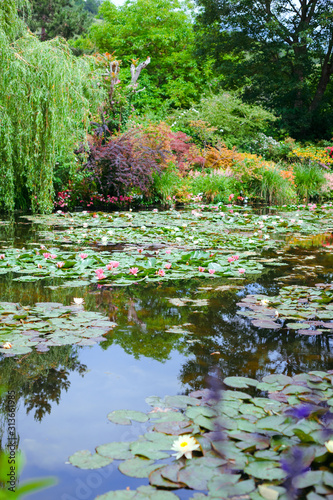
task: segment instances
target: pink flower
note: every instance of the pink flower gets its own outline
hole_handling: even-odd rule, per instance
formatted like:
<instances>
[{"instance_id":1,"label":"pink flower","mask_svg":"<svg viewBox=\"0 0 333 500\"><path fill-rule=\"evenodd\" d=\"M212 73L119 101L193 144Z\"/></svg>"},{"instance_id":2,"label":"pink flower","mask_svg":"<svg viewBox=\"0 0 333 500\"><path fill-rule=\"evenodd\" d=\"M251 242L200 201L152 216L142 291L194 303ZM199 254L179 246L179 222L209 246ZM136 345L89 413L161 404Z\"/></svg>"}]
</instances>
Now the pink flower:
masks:
<instances>
[{"instance_id":1,"label":"pink flower","mask_svg":"<svg viewBox=\"0 0 333 500\"><path fill-rule=\"evenodd\" d=\"M79 257L83 260L87 258L88 256L89 255L85 253L81 253L80 255L79 253Z\"/></svg>"},{"instance_id":2,"label":"pink flower","mask_svg":"<svg viewBox=\"0 0 333 500\"><path fill-rule=\"evenodd\" d=\"M232 214L233 213L233 209L231 209L228 211Z\"/></svg>"},{"instance_id":3,"label":"pink flower","mask_svg":"<svg viewBox=\"0 0 333 500\"><path fill-rule=\"evenodd\" d=\"M239 260L239 256L237 255L235 255L233 256L234 260Z\"/></svg>"},{"instance_id":4,"label":"pink flower","mask_svg":"<svg viewBox=\"0 0 333 500\"><path fill-rule=\"evenodd\" d=\"M233 256L229 257L227 258L229 259L227 259L229 263L233 262L234 260Z\"/></svg>"},{"instance_id":5,"label":"pink flower","mask_svg":"<svg viewBox=\"0 0 333 500\"><path fill-rule=\"evenodd\" d=\"M129 274L131 274L135 276L136 276L139 270L137 267L134 267L129 269Z\"/></svg>"},{"instance_id":6,"label":"pink flower","mask_svg":"<svg viewBox=\"0 0 333 500\"><path fill-rule=\"evenodd\" d=\"M47 248L43 245L40 245L41 250L42 249L43 249Z\"/></svg>"},{"instance_id":7,"label":"pink flower","mask_svg":"<svg viewBox=\"0 0 333 500\"><path fill-rule=\"evenodd\" d=\"M60 262L56 262L58 263L56 264L58 268L62 268L63 267L65 263L62 261L58 261Z\"/></svg>"},{"instance_id":8,"label":"pink flower","mask_svg":"<svg viewBox=\"0 0 333 500\"><path fill-rule=\"evenodd\" d=\"M103 274L104 273L104 269L102 268L100 268L94 271L96 272L94 273L99 274Z\"/></svg>"},{"instance_id":9,"label":"pink flower","mask_svg":"<svg viewBox=\"0 0 333 500\"><path fill-rule=\"evenodd\" d=\"M44 258L47 259L51 257L51 254L49 253L43 253Z\"/></svg>"},{"instance_id":10,"label":"pink flower","mask_svg":"<svg viewBox=\"0 0 333 500\"><path fill-rule=\"evenodd\" d=\"M143 249L139 248L141 249L138 249L139 254L141 254L143 251Z\"/></svg>"},{"instance_id":11,"label":"pink flower","mask_svg":"<svg viewBox=\"0 0 333 500\"><path fill-rule=\"evenodd\" d=\"M3 260L5 258L5 254L1 254L0 256L0 260Z\"/></svg>"},{"instance_id":12,"label":"pink flower","mask_svg":"<svg viewBox=\"0 0 333 500\"><path fill-rule=\"evenodd\" d=\"M51 253L50 258L54 259L58 257L54 254L52 254Z\"/></svg>"},{"instance_id":13,"label":"pink flower","mask_svg":"<svg viewBox=\"0 0 333 500\"><path fill-rule=\"evenodd\" d=\"M204 272L205 270L205 268L200 266L198 268L199 272Z\"/></svg>"},{"instance_id":14,"label":"pink flower","mask_svg":"<svg viewBox=\"0 0 333 500\"><path fill-rule=\"evenodd\" d=\"M233 199L235 195L234 194L230 194L228 200L229 202Z\"/></svg>"},{"instance_id":15,"label":"pink flower","mask_svg":"<svg viewBox=\"0 0 333 500\"><path fill-rule=\"evenodd\" d=\"M119 266L119 262L117 261L110 261L110 262L107 267L110 266L110 268L108 268L109 270L113 268L117 268Z\"/></svg>"},{"instance_id":16,"label":"pink flower","mask_svg":"<svg viewBox=\"0 0 333 500\"><path fill-rule=\"evenodd\" d=\"M93 214L93 218L97 218L99 216L97 214Z\"/></svg>"},{"instance_id":17,"label":"pink flower","mask_svg":"<svg viewBox=\"0 0 333 500\"><path fill-rule=\"evenodd\" d=\"M165 266L166 269L170 269L172 265L171 263L166 263Z\"/></svg>"},{"instance_id":18,"label":"pink flower","mask_svg":"<svg viewBox=\"0 0 333 500\"><path fill-rule=\"evenodd\" d=\"M163 269L159 269L157 272L158 275L163 277L164 275L165 277L165 271Z\"/></svg>"},{"instance_id":19,"label":"pink flower","mask_svg":"<svg viewBox=\"0 0 333 500\"><path fill-rule=\"evenodd\" d=\"M211 275L215 273L215 269L209 269L209 274L211 274Z\"/></svg>"},{"instance_id":20,"label":"pink flower","mask_svg":"<svg viewBox=\"0 0 333 500\"><path fill-rule=\"evenodd\" d=\"M247 271L243 268L239 268L238 271L240 274L243 274Z\"/></svg>"},{"instance_id":21,"label":"pink flower","mask_svg":"<svg viewBox=\"0 0 333 500\"><path fill-rule=\"evenodd\" d=\"M167 251L166 249L166 254L171 254L171 250L169 248Z\"/></svg>"}]
</instances>

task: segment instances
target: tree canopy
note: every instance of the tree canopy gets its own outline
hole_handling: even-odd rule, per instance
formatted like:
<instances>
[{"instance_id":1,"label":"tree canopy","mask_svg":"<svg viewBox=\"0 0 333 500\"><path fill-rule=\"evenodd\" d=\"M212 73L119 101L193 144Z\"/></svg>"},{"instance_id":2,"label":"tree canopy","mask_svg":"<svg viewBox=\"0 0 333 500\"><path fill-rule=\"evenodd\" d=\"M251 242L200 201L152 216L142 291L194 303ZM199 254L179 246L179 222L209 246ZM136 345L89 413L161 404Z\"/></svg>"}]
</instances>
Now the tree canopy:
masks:
<instances>
[{"instance_id":1,"label":"tree canopy","mask_svg":"<svg viewBox=\"0 0 333 500\"><path fill-rule=\"evenodd\" d=\"M39 35L42 41L48 40L58 36L68 39L86 32L91 22L91 17L88 12L84 9L84 5L76 3L74 0L30 0L31 6L30 14L27 20L27 24L32 32Z\"/></svg>"},{"instance_id":2,"label":"tree canopy","mask_svg":"<svg viewBox=\"0 0 333 500\"><path fill-rule=\"evenodd\" d=\"M99 18L90 28L89 37L92 43L99 52L115 53L115 57L122 60L125 66L132 59L146 60L149 55L151 62L141 79L141 84L147 88L148 98L151 105L155 99L166 99L171 106L186 106L191 102L199 97L206 79L206 67L200 68L193 57L194 41L195 36L192 23L193 7L191 3L178 0L129 0L119 7L107 0L102 3L99 9ZM84 39L73 44L78 48L85 45Z\"/></svg>"},{"instance_id":3,"label":"tree canopy","mask_svg":"<svg viewBox=\"0 0 333 500\"><path fill-rule=\"evenodd\" d=\"M282 114L285 125L297 135L312 134L317 127L320 136L332 125L333 111L330 98L332 91L330 84L333 71L333 0L217 0L196 0L201 9L197 19L198 39L198 53L214 57L217 70L223 73L225 85L231 87L243 86L245 97L252 101L258 101ZM322 121L325 110L326 122Z\"/></svg>"},{"instance_id":4,"label":"tree canopy","mask_svg":"<svg viewBox=\"0 0 333 500\"><path fill-rule=\"evenodd\" d=\"M58 155L73 155L74 146L85 134L88 123L90 109L94 107L99 90L93 90L94 80L87 77L92 76L90 65L86 60L74 58L64 40L58 39L42 42L25 28L17 13L18 1L9 0L0 4L0 20L6 20L0 24L0 63L2 70L0 86L0 208L12 211L15 207L26 208L31 207L34 211L47 212L53 208L53 171Z\"/></svg>"}]
</instances>

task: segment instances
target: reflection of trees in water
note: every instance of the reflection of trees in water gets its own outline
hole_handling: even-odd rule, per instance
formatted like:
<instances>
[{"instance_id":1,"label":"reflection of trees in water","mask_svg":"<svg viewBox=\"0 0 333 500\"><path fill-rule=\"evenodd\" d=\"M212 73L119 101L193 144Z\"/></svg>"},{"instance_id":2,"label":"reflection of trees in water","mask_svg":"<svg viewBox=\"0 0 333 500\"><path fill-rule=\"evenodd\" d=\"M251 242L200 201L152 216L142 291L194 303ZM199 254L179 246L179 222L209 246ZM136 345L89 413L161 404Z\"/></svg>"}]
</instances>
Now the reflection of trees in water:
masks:
<instances>
[{"instance_id":1,"label":"reflection of trees in water","mask_svg":"<svg viewBox=\"0 0 333 500\"><path fill-rule=\"evenodd\" d=\"M211 374L214 367L219 369L223 377L240 375L260 379L266 374L276 372L288 375L314 370L328 370L332 368L332 358L331 354L333 343L331 335L327 334L312 336L297 335L293 331L281 330L267 330L254 328L249 321L236 315L236 310L227 313L210 309L207 315L198 317L197 329L202 332L200 338L201 342L190 346L189 350L194 358L186 362L181 369L180 378L183 383L196 390L206 386L207 375ZM219 355L210 355L214 352L219 352Z\"/></svg>"},{"instance_id":2,"label":"reflection of trees in water","mask_svg":"<svg viewBox=\"0 0 333 500\"><path fill-rule=\"evenodd\" d=\"M6 387L10 391L15 391L16 406L21 398L23 399L27 414L34 410L34 418L40 422L46 413L51 413L51 403L59 403L62 390L67 391L70 385L69 378L70 372L76 372L83 376L87 369L86 365L80 363L78 359L78 348L71 346L64 346L62 347L53 347L48 352L41 354L35 351L17 359L10 357L2 359L0 363L0 384ZM0 412L5 423L7 420L6 397L3 397L0 401Z\"/></svg>"}]
</instances>

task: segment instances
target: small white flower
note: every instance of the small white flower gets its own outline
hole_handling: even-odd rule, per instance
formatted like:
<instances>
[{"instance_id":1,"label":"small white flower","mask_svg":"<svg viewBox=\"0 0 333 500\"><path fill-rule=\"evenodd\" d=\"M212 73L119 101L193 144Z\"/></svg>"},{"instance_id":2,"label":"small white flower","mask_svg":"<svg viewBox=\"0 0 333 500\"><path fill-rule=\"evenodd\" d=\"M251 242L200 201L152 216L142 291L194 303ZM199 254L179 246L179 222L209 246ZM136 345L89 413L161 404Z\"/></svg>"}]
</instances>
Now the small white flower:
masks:
<instances>
[{"instance_id":1,"label":"small white flower","mask_svg":"<svg viewBox=\"0 0 333 500\"><path fill-rule=\"evenodd\" d=\"M269 304L269 300L265 299L264 299L262 300L261 301L261 305L265 306Z\"/></svg>"},{"instance_id":2,"label":"small white flower","mask_svg":"<svg viewBox=\"0 0 333 500\"><path fill-rule=\"evenodd\" d=\"M1 348L8 349L12 348L12 344L8 342L5 342L2 346L3 347Z\"/></svg>"},{"instance_id":3,"label":"small white flower","mask_svg":"<svg viewBox=\"0 0 333 500\"><path fill-rule=\"evenodd\" d=\"M105 236L104 235L101 239L102 244L105 245L107 244L108 240L109 239Z\"/></svg>"},{"instance_id":4,"label":"small white flower","mask_svg":"<svg viewBox=\"0 0 333 500\"><path fill-rule=\"evenodd\" d=\"M275 317L279 317L279 313L276 309L275 313Z\"/></svg>"},{"instance_id":5,"label":"small white flower","mask_svg":"<svg viewBox=\"0 0 333 500\"><path fill-rule=\"evenodd\" d=\"M74 298L73 301L75 305L82 305L84 303L84 299L82 298Z\"/></svg>"},{"instance_id":6,"label":"small white flower","mask_svg":"<svg viewBox=\"0 0 333 500\"><path fill-rule=\"evenodd\" d=\"M330 453L333 453L333 440L328 440L330 441L325 442L325 445L327 449Z\"/></svg>"},{"instance_id":7,"label":"small white flower","mask_svg":"<svg viewBox=\"0 0 333 500\"><path fill-rule=\"evenodd\" d=\"M178 459L184 455L187 459L191 459L192 457L192 452L200 448L200 444L197 442L195 438L190 435L185 435L181 436L178 436L180 437L176 440L174 442L171 449L178 452L172 455L176 457L176 459Z\"/></svg>"},{"instance_id":8,"label":"small white flower","mask_svg":"<svg viewBox=\"0 0 333 500\"><path fill-rule=\"evenodd\" d=\"M145 231L146 230L146 226L142 225L144 226L141 226L141 230Z\"/></svg>"}]
</instances>

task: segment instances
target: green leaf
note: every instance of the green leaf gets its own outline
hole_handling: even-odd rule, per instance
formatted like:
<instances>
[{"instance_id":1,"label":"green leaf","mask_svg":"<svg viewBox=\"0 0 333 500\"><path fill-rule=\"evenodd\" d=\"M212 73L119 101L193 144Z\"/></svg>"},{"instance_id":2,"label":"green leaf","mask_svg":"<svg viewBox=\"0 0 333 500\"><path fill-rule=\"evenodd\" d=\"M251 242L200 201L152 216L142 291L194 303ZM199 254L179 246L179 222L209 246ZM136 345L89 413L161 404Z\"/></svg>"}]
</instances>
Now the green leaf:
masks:
<instances>
[{"instance_id":1,"label":"green leaf","mask_svg":"<svg viewBox=\"0 0 333 500\"><path fill-rule=\"evenodd\" d=\"M117 424L126 425L130 425L132 420L144 423L144 422L148 421L148 417L145 413L137 411L131 410L115 410L107 415L107 418L112 422Z\"/></svg>"},{"instance_id":2,"label":"green leaf","mask_svg":"<svg viewBox=\"0 0 333 500\"><path fill-rule=\"evenodd\" d=\"M136 458L126 460L119 465L119 470L124 474L131 477L142 478L147 478L151 472L157 468L154 460L149 460L144 458L134 457Z\"/></svg>"},{"instance_id":3,"label":"green leaf","mask_svg":"<svg viewBox=\"0 0 333 500\"><path fill-rule=\"evenodd\" d=\"M258 381L250 378L237 376L238 377L228 377L223 380L223 383L231 387L242 389L246 389L250 387L250 386L254 386L255 387L258 383Z\"/></svg>"},{"instance_id":4,"label":"green leaf","mask_svg":"<svg viewBox=\"0 0 333 500\"><path fill-rule=\"evenodd\" d=\"M112 442L107 444L101 445L96 448L97 453L102 456L111 458L117 460L124 460L134 457L130 450L131 442Z\"/></svg>"},{"instance_id":5,"label":"green leaf","mask_svg":"<svg viewBox=\"0 0 333 500\"><path fill-rule=\"evenodd\" d=\"M87 450L83 450L75 453L69 457L69 461L75 466L82 469L97 469L103 467L112 463L113 459L108 457L104 457L96 453L93 455Z\"/></svg>"}]
</instances>

